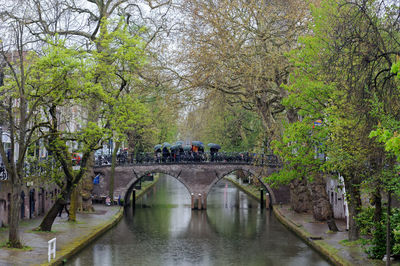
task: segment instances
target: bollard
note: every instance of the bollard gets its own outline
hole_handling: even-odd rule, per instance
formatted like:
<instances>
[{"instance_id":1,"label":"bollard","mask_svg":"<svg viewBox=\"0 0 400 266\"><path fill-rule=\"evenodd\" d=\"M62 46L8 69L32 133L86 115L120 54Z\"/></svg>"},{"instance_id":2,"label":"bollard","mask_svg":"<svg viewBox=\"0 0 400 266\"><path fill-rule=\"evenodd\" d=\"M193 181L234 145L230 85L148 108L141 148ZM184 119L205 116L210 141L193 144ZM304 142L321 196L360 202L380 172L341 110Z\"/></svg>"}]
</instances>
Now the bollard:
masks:
<instances>
[{"instance_id":1,"label":"bollard","mask_svg":"<svg viewBox=\"0 0 400 266\"><path fill-rule=\"evenodd\" d=\"M198 194L199 198L198 199L198 208L200 211L202 207L201 204L201 194Z\"/></svg>"},{"instance_id":2,"label":"bollard","mask_svg":"<svg viewBox=\"0 0 400 266\"><path fill-rule=\"evenodd\" d=\"M270 209L270 200L269 193L266 193L266 200L265 198L266 209Z\"/></svg>"},{"instance_id":3,"label":"bollard","mask_svg":"<svg viewBox=\"0 0 400 266\"><path fill-rule=\"evenodd\" d=\"M53 259L55 259L56 255L56 238L54 238L48 241L48 262L52 261L51 260L51 256L53 253Z\"/></svg>"},{"instance_id":4,"label":"bollard","mask_svg":"<svg viewBox=\"0 0 400 266\"><path fill-rule=\"evenodd\" d=\"M194 195L195 194L191 193L191 209L193 210L195 207Z\"/></svg>"}]
</instances>

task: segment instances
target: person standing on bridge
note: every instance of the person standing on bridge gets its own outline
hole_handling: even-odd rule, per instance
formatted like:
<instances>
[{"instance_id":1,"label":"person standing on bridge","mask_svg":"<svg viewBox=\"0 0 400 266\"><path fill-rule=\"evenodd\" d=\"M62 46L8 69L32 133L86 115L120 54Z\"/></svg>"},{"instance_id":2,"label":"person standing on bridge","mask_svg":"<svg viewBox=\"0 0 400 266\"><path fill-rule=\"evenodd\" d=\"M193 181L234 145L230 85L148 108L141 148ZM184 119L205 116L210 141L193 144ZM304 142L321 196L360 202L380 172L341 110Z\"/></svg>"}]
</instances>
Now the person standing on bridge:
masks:
<instances>
[{"instance_id":1,"label":"person standing on bridge","mask_svg":"<svg viewBox=\"0 0 400 266\"><path fill-rule=\"evenodd\" d=\"M162 154L162 158L163 156L162 160L163 162L167 162L168 158L170 157L170 153L167 147L163 147Z\"/></svg>"},{"instance_id":2,"label":"person standing on bridge","mask_svg":"<svg viewBox=\"0 0 400 266\"><path fill-rule=\"evenodd\" d=\"M162 162L161 161L161 149L157 149L155 152L155 161L158 163Z\"/></svg>"},{"instance_id":3,"label":"person standing on bridge","mask_svg":"<svg viewBox=\"0 0 400 266\"><path fill-rule=\"evenodd\" d=\"M214 162L215 158L216 149L212 147L213 148L210 148L211 162Z\"/></svg>"},{"instance_id":4,"label":"person standing on bridge","mask_svg":"<svg viewBox=\"0 0 400 266\"><path fill-rule=\"evenodd\" d=\"M176 149L172 149L171 147L171 155L170 160L171 162L175 162L176 160Z\"/></svg>"}]
</instances>

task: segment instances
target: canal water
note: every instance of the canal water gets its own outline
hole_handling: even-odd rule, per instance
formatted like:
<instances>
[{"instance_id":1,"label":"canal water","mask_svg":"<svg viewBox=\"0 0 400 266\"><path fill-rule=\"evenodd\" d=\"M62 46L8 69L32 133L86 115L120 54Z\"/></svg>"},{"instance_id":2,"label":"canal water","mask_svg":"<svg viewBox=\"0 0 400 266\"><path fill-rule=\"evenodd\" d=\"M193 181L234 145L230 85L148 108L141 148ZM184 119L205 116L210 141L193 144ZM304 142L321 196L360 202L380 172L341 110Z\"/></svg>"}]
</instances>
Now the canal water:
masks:
<instances>
[{"instance_id":1,"label":"canal water","mask_svg":"<svg viewBox=\"0 0 400 266\"><path fill-rule=\"evenodd\" d=\"M255 265L277 265L281 266L290 265L329 265L323 258L292 233L279 223L272 213L259 207L259 202L249 196L226 180L222 180L214 186L208 196L206 211L192 211L190 207L190 197L186 188L177 180L168 176L162 176L157 184L143 197L136 202L136 208L126 212L121 222L86 248L75 257L68 261L67 265L150 265L170 266L191 265Z\"/></svg>"}]
</instances>

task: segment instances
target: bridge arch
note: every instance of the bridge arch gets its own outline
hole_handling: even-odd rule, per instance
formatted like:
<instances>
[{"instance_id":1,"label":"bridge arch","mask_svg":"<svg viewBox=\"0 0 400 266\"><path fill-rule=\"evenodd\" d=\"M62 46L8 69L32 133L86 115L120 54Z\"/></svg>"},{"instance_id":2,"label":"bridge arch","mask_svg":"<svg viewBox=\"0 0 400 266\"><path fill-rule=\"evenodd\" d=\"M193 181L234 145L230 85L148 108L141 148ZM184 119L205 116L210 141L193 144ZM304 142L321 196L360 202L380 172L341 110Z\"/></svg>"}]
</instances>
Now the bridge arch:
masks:
<instances>
[{"instance_id":1,"label":"bridge arch","mask_svg":"<svg viewBox=\"0 0 400 266\"><path fill-rule=\"evenodd\" d=\"M250 175L251 175L257 178L260 182L266 191L268 192L271 204L275 204L276 202L276 198L274 192L267 182L266 184L262 179L263 175L264 176L262 171L258 172L254 169L245 165L238 165L230 169L225 172L223 172L219 175L217 177L210 185L207 190L207 194L216 183L217 183L223 178L239 170L246 172Z\"/></svg>"},{"instance_id":2,"label":"bridge arch","mask_svg":"<svg viewBox=\"0 0 400 266\"><path fill-rule=\"evenodd\" d=\"M179 179L179 172L177 176L176 172L172 172L164 170L156 169L152 170L149 170L143 173L139 173L134 172L136 178L133 178L127 185L127 190L124 196L124 199L125 205L129 203L132 192L136 184L149 174L162 174L167 175L179 181L187 190L190 196L190 189L186 183L181 179Z\"/></svg>"}]
</instances>

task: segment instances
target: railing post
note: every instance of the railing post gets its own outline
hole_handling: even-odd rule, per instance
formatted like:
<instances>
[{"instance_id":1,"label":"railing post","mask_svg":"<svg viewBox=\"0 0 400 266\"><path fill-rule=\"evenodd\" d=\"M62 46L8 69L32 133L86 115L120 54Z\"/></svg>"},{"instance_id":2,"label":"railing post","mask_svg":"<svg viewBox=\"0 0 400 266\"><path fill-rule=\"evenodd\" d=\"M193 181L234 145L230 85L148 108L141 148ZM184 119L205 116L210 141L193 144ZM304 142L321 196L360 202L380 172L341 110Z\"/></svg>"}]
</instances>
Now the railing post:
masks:
<instances>
[{"instance_id":1,"label":"railing post","mask_svg":"<svg viewBox=\"0 0 400 266\"><path fill-rule=\"evenodd\" d=\"M48 241L48 262L52 261L51 260L51 256L53 253L53 259L55 259L56 255L56 238L54 238Z\"/></svg>"}]
</instances>

